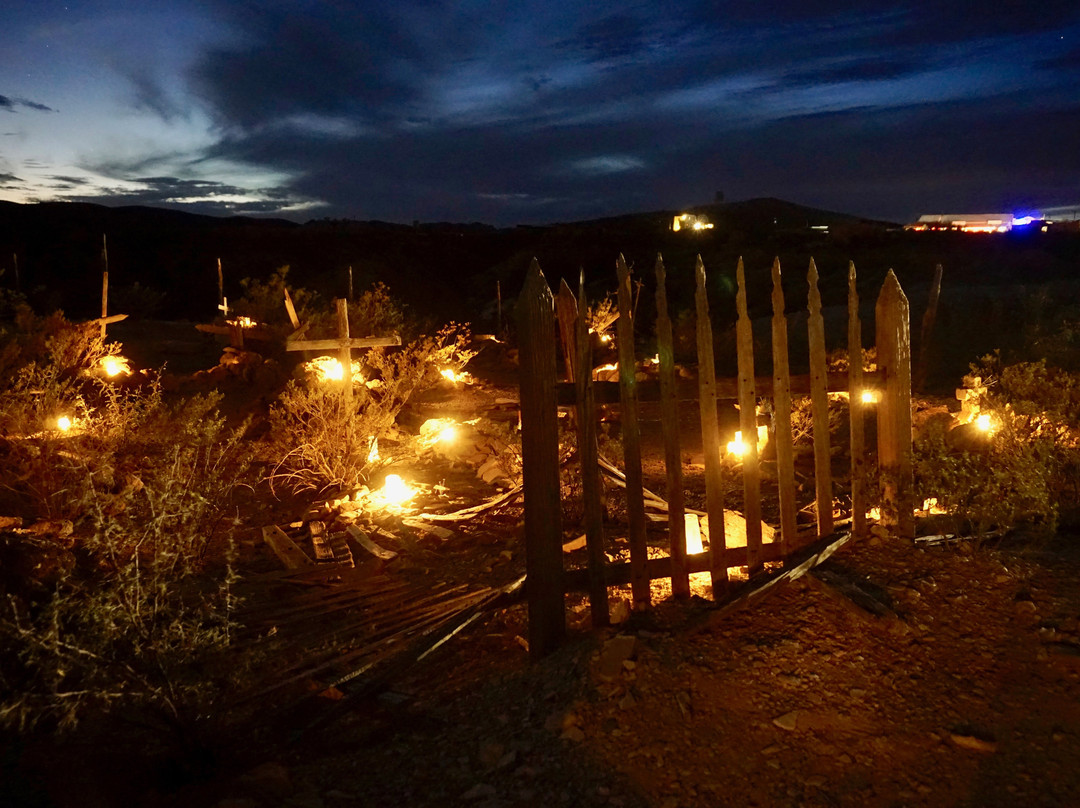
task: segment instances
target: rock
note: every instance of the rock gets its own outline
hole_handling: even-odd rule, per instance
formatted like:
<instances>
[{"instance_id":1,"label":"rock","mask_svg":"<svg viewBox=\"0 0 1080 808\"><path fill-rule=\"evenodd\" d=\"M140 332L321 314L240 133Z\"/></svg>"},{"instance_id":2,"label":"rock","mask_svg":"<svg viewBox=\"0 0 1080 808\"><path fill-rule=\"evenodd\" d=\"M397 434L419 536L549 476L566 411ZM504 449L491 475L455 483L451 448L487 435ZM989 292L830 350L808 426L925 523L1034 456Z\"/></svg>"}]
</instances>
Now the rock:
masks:
<instances>
[{"instance_id":1,"label":"rock","mask_svg":"<svg viewBox=\"0 0 1080 808\"><path fill-rule=\"evenodd\" d=\"M481 746L478 756L479 762L484 768L489 769L498 765L505 752L503 745L498 743L486 743Z\"/></svg>"},{"instance_id":2,"label":"rock","mask_svg":"<svg viewBox=\"0 0 1080 808\"><path fill-rule=\"evenodd\" d=\"M575 726L572 726L565 729L560 736L563 739L579 743L585 740L585 734L581 729Z\"/></svg>"},{"instance_id":3,"label":"rock","mask_svg":"<svg viewBox=\"0 0 1080 808\"><path fill-rule=\"evenodd\" d=\"M631 614L631 607L630 602L624 598L615 602L610 611L610 621L613 625L617 625L628 620Z\"/></svg>"},{"instance_id":4,"label":"rock","mask_svg":"<svg viewBox=\"0 0 1080 808\"><path fill-rule=\"evenodd\" d=\"M789 731L794 731L797 727L800 710L793 710L774 719L772 723L779 728Z\"/></svg>"},{"instance_id":5,"label":"rock","mask_svg":"<svg viewBox=\"0 0 1080 808\"><path fill-rule=\"evenodd\" d=\"M274 762L268 762L257 767L240 776L239 783L247 790L255 794L269 799L273 798L281 799L290 795L294 791L288 769L284 765Z\"/></svg>"},{"instance_id":6,"label":"rock","mask_svg":"<svg viewBox=\"0 0 1080 808\"><path fill-rule=\"evenodd\" d=\"M969 735L962 735L954 733L950 733L950 740L959 747L973 751L984 753L992 753L996 751L997 746L996 742L982 739Z\"/></svg>"},{"instance_id":7,"label":"rock","mask_svg":"<svg viewBox=\"0 0 1080 808\"><path fill-rule=\"evenodd\" d=\"M460 799L473 801L471 800L487 799L495 796L497 792L495 788L488 784L479 783L475 785L463 794Z\"/></svg>"},{"instance_id":8,"label":"rock","mask_svg":"<svg viewBox=\"0 0 1080 808\"><path fill-rule=\"evenodd\" d=\"M608 682L614 680L624 668L624 663L632 658L636 651L636 636L620 634L608 640L605 644L600 654L596 669L596 675L601 681Z\"/></svg>"}]
</instances>

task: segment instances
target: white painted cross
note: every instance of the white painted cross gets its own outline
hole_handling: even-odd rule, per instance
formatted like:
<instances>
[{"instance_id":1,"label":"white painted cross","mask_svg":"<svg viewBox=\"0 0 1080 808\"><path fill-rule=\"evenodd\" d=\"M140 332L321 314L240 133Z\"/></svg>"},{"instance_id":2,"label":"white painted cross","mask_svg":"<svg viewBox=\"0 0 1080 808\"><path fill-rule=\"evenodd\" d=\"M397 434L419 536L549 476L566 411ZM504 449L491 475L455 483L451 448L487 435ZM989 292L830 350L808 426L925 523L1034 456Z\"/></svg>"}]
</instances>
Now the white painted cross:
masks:
<instances>
[{"instance_id":1,"label":"white painted cross","mask_svg":"<svg viewBox=\"0 0 1080 808\"><path fill-rule=\"evenodd\" d=\"M229 309L227 302L227 297L222 296L222 303L216 307L223 312L223 316L227 318L228 317Z\"/></svg>"}]
</instances>

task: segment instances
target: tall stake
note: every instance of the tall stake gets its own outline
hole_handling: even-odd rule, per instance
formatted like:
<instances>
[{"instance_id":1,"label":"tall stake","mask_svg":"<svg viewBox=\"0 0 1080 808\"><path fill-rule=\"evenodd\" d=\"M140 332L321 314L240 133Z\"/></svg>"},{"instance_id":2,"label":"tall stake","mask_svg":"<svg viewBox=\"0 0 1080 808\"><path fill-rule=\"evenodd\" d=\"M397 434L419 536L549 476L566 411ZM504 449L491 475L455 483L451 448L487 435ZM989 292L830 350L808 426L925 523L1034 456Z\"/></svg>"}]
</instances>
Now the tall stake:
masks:
<instances>
[{"instance_id":1,"label":"tall stake","mask_svg":"<svg viewBox=\"0 0 1080 808\"><path fill-rule=\"evenodd\" d=\"M21 291L21 287L19 269L17 253L13 252L13 259L15 278L16 292Z\"/></svg>"},{"instance_id":2,"label":"tall stake","mask_svg":"<svg viewBox=\"0 0 1080 808\"><path fill-rule=\"evenodd\" d=\"M884 374L885 386L878 408L878 452L882 481L882 521L884 525L896 528L901 538L914 538L914 500L912 458L911 367L909 303L894 273L890 270L883 285L875 307L876 335L879 368Z\"/></svg>"},{"instance_id":3,"label":"tall stake","mask_svg":"<svg viewBox=\"0 0 1080 808\"><path fill-rule=\"evenodd\" d=\"M857 537L866 535L867 503L865 484L865 412L866 406L863 400L863 371L861 321L859 315L859 299L856 286L856 270L853 262L849 262L848 293L848 312L849 400L850 430L852 524L852 534Z\"/></svg>"},{"instance_id":4,"label":"tall stake","mask_svg":"<svg viewBox=\"0 0 1080 808\"><path fill-rule=\"evenodd\" d=\"M576 328L576 366L578 370L575 379L577 398L577 421L579 454L581 467L584 522L588 559L590 608L593 626L597 628L608 625L610 621L605 578L605 564L601 478L599 469L595 398L592 382L592 348L587 319L588 305L585 292L584 273L582 269L579 279Z\"/></svg>"},{"instance_id":5,"label":"tall stake","mask_svg":"<svg viewBox=\"0 0 1080 808\"><path fill-rule=\"evenodd\" d=\"M348 413L352 414L353 385L351 363L351 347L344 343L339 352L339 356L343 369L343 399ZM338 325L338 337L344 341L350 338L348 311L348 304L346 300L340 298L335 300Z\"/></svg>"},{"instance_id":6,"label":"tall stake","mask_svg":"<svg viewBox=\"0 0 1080 808\"><path fill-rule=\"evenodd\" d=\"M656 291L657 320L656 325L660 378L661 414L666 466L670 552L672 561L671 580L672 592L675 597L690 597L689 575L686 564L687 551L677 398L672 326L669 314L666 292L666 272L660 255L658 254L655 269L657 286Z\"/></svg>"},{"instance_id":7,"label":"tall stake","mask_svg":"<svg viewBox=\"0 0 1080 808\"><path fill-rule=\"evenodd\" d=\"M760 473L758 463L757 438L757 415L752 326L748 313L744 264L740 256L737 266L737 322L736 327L738 363L738 398L741 430L746 451L742 458L743 468L744 509L747 541L747 564L751 576L763 567L761 556L762 530L760 492Z\"/></svg>"},{"instance_id":8,"label":"tall stake","mask_svg":"<svg viewBox=\"0 0 1080 808\"><path fill-rule=\"evenodd\" d=\"M706 289L706 275L702 260L698 254L695 270L696 295L697 355L699 379L699 408L702 432L706 487L706 509L708 514L710 566L711 582L714 599L721 597L728 588L728 576L724 553L726 546L724 522L724 488L717 406L717 391L713 339Z\"/></svg>"},{"instance_id":9,"label":"tall stake","mask_svg":"<svg viewBox=\"0 0 1080 808\"><path fill-rule=\"evenodd\" d=\"M219 296L219 308L226 303L225 302L223 288L223 278L222 263L219 256L217 259L217 273ZM225 311L225 316L227 316L227 311Z\"/></svg>"},{"instance_id":10,"label":"tall stake","mask_svg":"<svg viewBox=\"0 0 1080 808\"><path fill-rule=\"evenodd\" d=\"M561 527L561 498L559 472L554 299L538 263L534 257L520 297L518 328L520 333L520 388L527 586L530 655L535 659L554 651L565 637L565 621Z\"/></svg>"},{"instance_id":11,"label":"tall stake","mask_svg":"<svg viewBox=\"0 0 1080 808\"><path fill-rule=\"evenodd\" d=\"M353 275L353 267L350 265L348 268L348 294L347 299L350 304L352 303L354 298Z\"/></svg>"},{"instance_id":12,"label":"tall stake","mask_svg":"<svg viewBox=\"0 0 1080 808\"><path fill-rule=\"evenodd\" d=\"M646 524L641 459L640 434L638 419L636 364L634 349L633 309L630 276L624 257L620 254L617 260L619 318L617 324L620 407L625 468L627 509L631 572L632 578L631 584L633 604L636 610L646 610L651 604L650 581L648 571Z\"/></svg>"},{"instance_id":13,"label":"tall stake","mask_svg":"<svg viewBox=\"0 0 1080 808\"><path fill-rule=\"evenodd\" d=\"M809 313L808 326L811 393L811 409L813 429L817 526L819 536L830 535L833 531L832 487L827 380L827 368L824 327L818 283L819 277L815 262L811 257L808 275L809 290L808 309Z\"/></svg>"},{"instance_id":14,"label":"tall stake","mask_svg":"<svg viewBox=\"0 0 1080 808\"><path fill-rule=\"evenodd\" d=\"M772 270L772 303L773 307L772 330L773 358L774 436L776 451L781 530L781 553L785 556L795 548L796 526L796 514L792 412L787 324L779 258L774 259Z\"/></svg>"},{"instance_id":15,"label":"tall stake","mask_svg":"<svg viewBox=\"0 0 1080 808\"><path fill-rule=\"evenodd\" d=\"M100 335L103 341L106 336L106 324L105 319L108 314L108 257L106 235L103 233L102 250L103 276L102 286L101 309Z\"/></svg>"}]
</instances>

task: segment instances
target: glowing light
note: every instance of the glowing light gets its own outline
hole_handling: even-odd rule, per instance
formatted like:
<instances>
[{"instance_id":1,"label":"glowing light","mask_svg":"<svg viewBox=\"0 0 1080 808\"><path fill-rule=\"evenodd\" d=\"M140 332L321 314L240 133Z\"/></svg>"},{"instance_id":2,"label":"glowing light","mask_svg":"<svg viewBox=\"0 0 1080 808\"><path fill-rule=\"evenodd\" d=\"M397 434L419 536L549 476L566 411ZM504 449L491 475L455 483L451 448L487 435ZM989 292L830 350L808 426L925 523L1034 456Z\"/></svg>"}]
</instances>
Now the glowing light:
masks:
<instances>
[{"instance_id":1,"label":"glowing light","mask_svg":"<svg viewBox=\"0 0 1080 808\"><path fill-rule=\"evenodd\" d=\"M877 403L879 399L878 393L873 390L864 390L861 394L861 399L862 403L867 404Z\"/></svg>"},{"instance_id":2,"label":"glowing light","mask_svg":"<svg viewBox=\"0 0 1080 808\"><path fill-rule=\"evenodd\" d=\"M382 459L379 450L378 441L378 437L373 437L367 458L367 462L371 463L377 462Z\"/></svg>"},{"instance_id":3,"label":"glowing light","mask_svg":"<svg viewBox=\"0 0 1080 808\"><path fill-rule=\"evenodd\" d=\"M304 367L306 371L313 374L320 382L329 381L344 381L344 367L339 359L329 356L320 356L305 363ZM354 383L363 382L363 378L360 372L359 362L352 361L352 376Z\"/></svg>"},{"instance_id":4,"label":"glowing light","mask_svg":"<svg viewBox=\"0 0 1080 808\"><path fill-rule=\"evenodd\" d=\"M948 512L943 507L939 506L937 497L931 497L924 500L922 506L922 510L930 514L945 514Z\"/></svg>"},{"instance_id":5,"label":"glowing light","mask_svg":"<svg viewBox=\"0 0 1080 808\"><path fill-rule=\"evenodd\" d=\"M257 322L249 317L242 315L227 321L228 324L242 328L253 328L257 326Z\"/></svg>"},{"instance_id":6,"label":"glowing light","mask_svg":"<svg viewBox=\"0 0 1080 808\"><path fill-rule=\"evenodd\" d=\"M977 416L975 420L975 424L980 431L986 432L990 432L993 427L992 419L990 414L984 413Z\"/></svg>"},{"instance_id":7,"label":"glowing light","mask_svg":"<svg viewBox=\"0 0 1080 808\"><path fill-rule=\"evenodd\" d=\"M601 343L605 344L609 344L613 339L612 335L607 333L600 334L600 339Z\"/></svg>"},{"instance_id":8,"label":"glowing light","mask_svg":"<svg viewBox=\"0 0 1080 808\"><path fill-rule=\"evenodd\" d=\"M1018 217L1014 217L1011 223L1013 227L1022 226L1026 226L1031 224L1034 219L1032 216L1028 215L1029 216Z\"/></svg>"},{"instance_id":9,"label":"glowing light","mask_svg":"<svg viewBox=\"0 0 1080 808\"><path fill-rule=\"evenodd\" d=\"M881 511L879 507L873 507L868 510L867 515L868 519L876 521L880 521L881 517Z\"/></svg>"},{"instance_id":10,"label":"glowing light","mask_svg":"<svg viewBox=\"0 0 1080 808\"><path fill-rule=\"evenodd\" d=\"M100 361L100 366L107 377L112 378L121 375L131 375L131 371L128 359L122 356L112 355L102 357Z\"/></svg>"},{"instance_id":11,"label":"glowing light","mask_svg":"<svg viewBox=\"0 0 1080 808\"><path fill-rule=\"evenodd\" d=\"M727 443L726 449L729 454L741 457L747 453L750 447L742 440L742 431L736 431L735 433L734 440Z\"/></svg>"},{"instance_id":12,"label":"glowing light","mask_svg":"<svg viewBox=\"0 0 1080 808\"><path fill-rule=\"evenodd\" d=\"M406 484L398 474L389 474L385 479L381 495L383 499L387 504L399 506L410 500L415 495L415 491Z\"/></svg>"},{"instance_id":13,"label":"glowing light","mask_svg":"<svg viewBox=\"0 0 1080 808\"><path fill-rule=\"evenodd\" d=\"M451 368L445 368L440 370L440 373L442 377L455 384L459 382L465 383L469 381L470 375L464 372L456 372Z\"/></svg>"},{"instance_id":14,"label":"glowing light","mask_svg":"<svg viewBox=\"0 0 1080 808\"><path fill-rule=\"evenodd\" d=\"M697 515L688 513L684 514L686 542L686 553L692 555L704 552L700 523Z\"/></svg>"},{"instance_id":15,"label":"glowing light","mask_svg":"<svg viewBox=\"0 0 1080 808\"><path fill-rule=\"evenodd\" d=\"M62 432L67 432L72 428L73 424L72 419L68 416L64 415L59 417L56 422L57 429Z\"/></svg>"},{"instance_id":16,"label":"glowing light","mask_svg":"<svg viewBox=\"0 0 1080 808\"><path fill-rule=\"evenodd\" d=\"M426 447L432 446L438 443L451 443L458 437L458 425L453 419L437 419L426 420L421 426L419 432L420 443Z\"/></svg>"}]
</instances>

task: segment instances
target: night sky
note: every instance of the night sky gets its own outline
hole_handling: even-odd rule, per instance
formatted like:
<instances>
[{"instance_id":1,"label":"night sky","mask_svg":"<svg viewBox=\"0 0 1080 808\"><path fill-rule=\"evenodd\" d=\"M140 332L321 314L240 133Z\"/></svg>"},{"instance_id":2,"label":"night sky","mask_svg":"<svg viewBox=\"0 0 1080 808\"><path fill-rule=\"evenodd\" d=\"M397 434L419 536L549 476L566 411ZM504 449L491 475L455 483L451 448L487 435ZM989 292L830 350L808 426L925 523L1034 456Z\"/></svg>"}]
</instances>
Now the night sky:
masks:
<instances>
[{"instance_id":1,"label":"night sky","mask_svg":"<svg viewBox=\"0 0 1080 808\"><path fill-rule=\"evenodd\" d=\"M0 15L0 199L22 202L64 200L177 207L200 213L278 215L301 221L316 218L544 223L710 203L721 190L727 201L765 196L892 221L909 221L922 213L986 212L1080 202L1080 2L1069 0L969 2L634 2L522 0L500 3L170 0L7 0Z\"/></svg>"}]
</instances>

